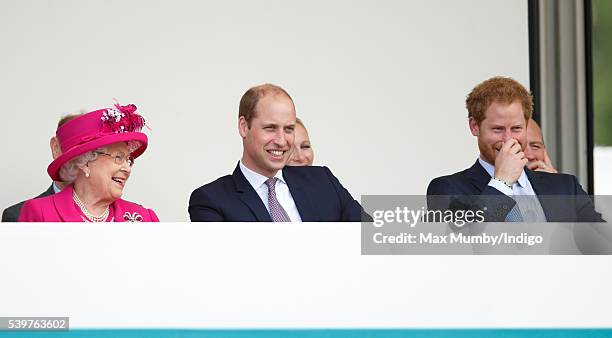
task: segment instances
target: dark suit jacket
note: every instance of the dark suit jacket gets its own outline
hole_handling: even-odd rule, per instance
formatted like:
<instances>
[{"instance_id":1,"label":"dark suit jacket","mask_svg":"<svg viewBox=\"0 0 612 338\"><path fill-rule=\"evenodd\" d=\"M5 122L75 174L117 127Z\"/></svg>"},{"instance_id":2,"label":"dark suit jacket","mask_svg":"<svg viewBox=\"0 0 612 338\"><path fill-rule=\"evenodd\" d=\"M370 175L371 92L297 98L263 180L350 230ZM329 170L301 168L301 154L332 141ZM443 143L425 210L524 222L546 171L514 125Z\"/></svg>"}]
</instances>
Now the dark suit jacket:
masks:
<instances>
[{"instance_id":1,"label":"dark suit jacket","mask_svg":"<svg viewBox=\"0 0 612 338\"><path fill-rule=\"evenodd\" d=\"M2 214L1 222L17 222L21 212L22 207L26 201L23 201L16 204L5 209ZM52 184L46 191L34 198L39 198L49 196L54 194L55 192Z\"/></svg>"},{"instance_id":2,"label":"dark suit jacket","mask_svg":"<svg viewBox=\"0 0 612 338\"><path fill-rule=\"evenodd\" d=\"M503 222L506 216L516 202L496 189L488 185L491 177L477 160L473 166L463 171L451 175L439 177L431 181L427 190L428 208L436 210L485 210L485 222ZM593 202L579 184L575 176L564 174L555 174L525 169L526 174L536 194L548 222L602 222L601 214L595 212Z\"/></svg>"},{"instance_id":3,"label":"dark suit jacket","mask_svg":"<svg viewBox=\"0 0 612 338\"><path fill-rule=\"evenodd\" d=\"M303 222L339 222L344 221L357 222L361 221L362 208L326 167L304 166L286 166L282 172ZM191 195L188 209L191 221L234 222L272 222L270 215L261 199L242 173L238 164L232 174L220 178L195 190Z\"/></svg>"}]
</instances>

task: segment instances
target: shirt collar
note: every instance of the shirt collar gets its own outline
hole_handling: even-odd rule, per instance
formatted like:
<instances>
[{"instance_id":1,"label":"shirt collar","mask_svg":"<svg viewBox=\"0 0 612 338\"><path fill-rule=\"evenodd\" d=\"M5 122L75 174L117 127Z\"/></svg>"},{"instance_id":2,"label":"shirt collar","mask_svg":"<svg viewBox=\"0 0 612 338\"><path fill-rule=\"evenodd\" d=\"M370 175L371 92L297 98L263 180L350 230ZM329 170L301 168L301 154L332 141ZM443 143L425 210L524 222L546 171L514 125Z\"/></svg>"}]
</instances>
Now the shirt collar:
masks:
<instances>
[{"instance_id":1,"label":"shirt collar","mask_svg":"<svg viewBox=\"0 0 612 338\"><path fill-rule=\"evenodd\" d=\"M247 180L251 185L255 189L257 189L264 184L268 179L268 177L262 175L246 167L240 160L239 164L241 171ZM278 170L274 177L280 181L286 184L282 174L282 170Z\"/></svg>"},{"instance_id":2,"label":"shirt collar","mask_svg":"<svg viewBox=\"0 0 612 338\"><path fill-rule=\"evenodd\" d=\"M52 185L54 192L54 193L58 193L63 189L61 189L57 186L55 182L53 182Z\"/></svg>"},{"instance_id":3,"label":"shirt collar","mask_svg":"<svg viewBox=\"0 0 612 338\"><path fill-rule=\"evenodd\" d=\"M486 170L488 174L492 177L494 176L494 165L491 164L484 160L479 156L478 161L482 167ZM523 169L519 178L517 181L520 186L523 187L527 187L527 180L528 180L524 169Z\"/></svg>"}]
</instances>

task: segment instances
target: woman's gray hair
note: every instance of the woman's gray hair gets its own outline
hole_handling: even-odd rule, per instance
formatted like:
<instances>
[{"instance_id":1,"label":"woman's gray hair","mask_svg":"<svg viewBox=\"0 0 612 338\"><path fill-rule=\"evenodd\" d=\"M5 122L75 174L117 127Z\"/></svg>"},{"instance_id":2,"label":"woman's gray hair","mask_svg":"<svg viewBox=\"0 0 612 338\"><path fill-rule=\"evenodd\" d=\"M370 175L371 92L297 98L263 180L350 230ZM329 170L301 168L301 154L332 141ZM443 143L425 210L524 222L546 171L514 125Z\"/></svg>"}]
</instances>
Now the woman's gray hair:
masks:
<instances>
[{"instance_id":1,"label":"woman's gray hair","mask_svg":"<svg viewBox=\"0 0 612 338\"><path fill-rule=\"evenodd\" d=\"M59 171L59 175L62 181L68 184L72 184L76 179L79 173L80 167L85 166L89 162L96 160L98 156L97 152L107 153L107 147L100 147L98 149L84 153L63 164Z\"/></svg>"}]
</instances>

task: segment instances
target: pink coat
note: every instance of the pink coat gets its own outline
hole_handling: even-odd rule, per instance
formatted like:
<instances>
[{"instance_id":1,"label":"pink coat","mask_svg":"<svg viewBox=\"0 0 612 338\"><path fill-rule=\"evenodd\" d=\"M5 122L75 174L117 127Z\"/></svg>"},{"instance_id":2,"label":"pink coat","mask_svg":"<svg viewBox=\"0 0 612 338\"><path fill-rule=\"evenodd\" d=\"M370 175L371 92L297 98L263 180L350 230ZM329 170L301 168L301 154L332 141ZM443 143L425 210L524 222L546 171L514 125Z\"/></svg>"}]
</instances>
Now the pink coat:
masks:
<instances>
[{"instance_id":1,"label":"pink coat","mask_svg":"<svg viewBox=\"0 0 612 338\"><path fill-rule=\"evenodd\" d=\"M84 222L78 208L73 200L73 188L71 184L56 194L42 198L28 200L23 206L18 221L21 222ZM111 204L113 212L109 217L114 217L114 222L159 222L159 219L153 210L145 208L137 204L120 199Z\"/></svg>"}]
</instances>

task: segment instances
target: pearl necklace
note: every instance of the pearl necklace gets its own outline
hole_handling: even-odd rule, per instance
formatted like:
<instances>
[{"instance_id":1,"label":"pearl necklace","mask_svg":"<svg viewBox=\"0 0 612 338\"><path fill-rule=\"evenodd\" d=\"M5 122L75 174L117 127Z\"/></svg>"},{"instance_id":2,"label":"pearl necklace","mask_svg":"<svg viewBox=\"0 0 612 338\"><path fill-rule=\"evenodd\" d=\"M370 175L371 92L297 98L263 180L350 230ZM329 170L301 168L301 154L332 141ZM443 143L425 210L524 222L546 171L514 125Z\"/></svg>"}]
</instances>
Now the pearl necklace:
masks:
<instances>
[{"instance_id":1,"label":"pearl necklace","mask_svg":"<svg viewBox=\"0 0 612 338\"><path fill-rule=\"evenodd\" d=\"M108 218L109 212L109 206L107 206L105 210L100 216L96 216L92 214L87 210L85 205L80 199L74 190L73 191L73 198L74 202L78 205L81 211L86 217L86 221L95 222L103 222Z\"/></svg>"}]
</instances>

